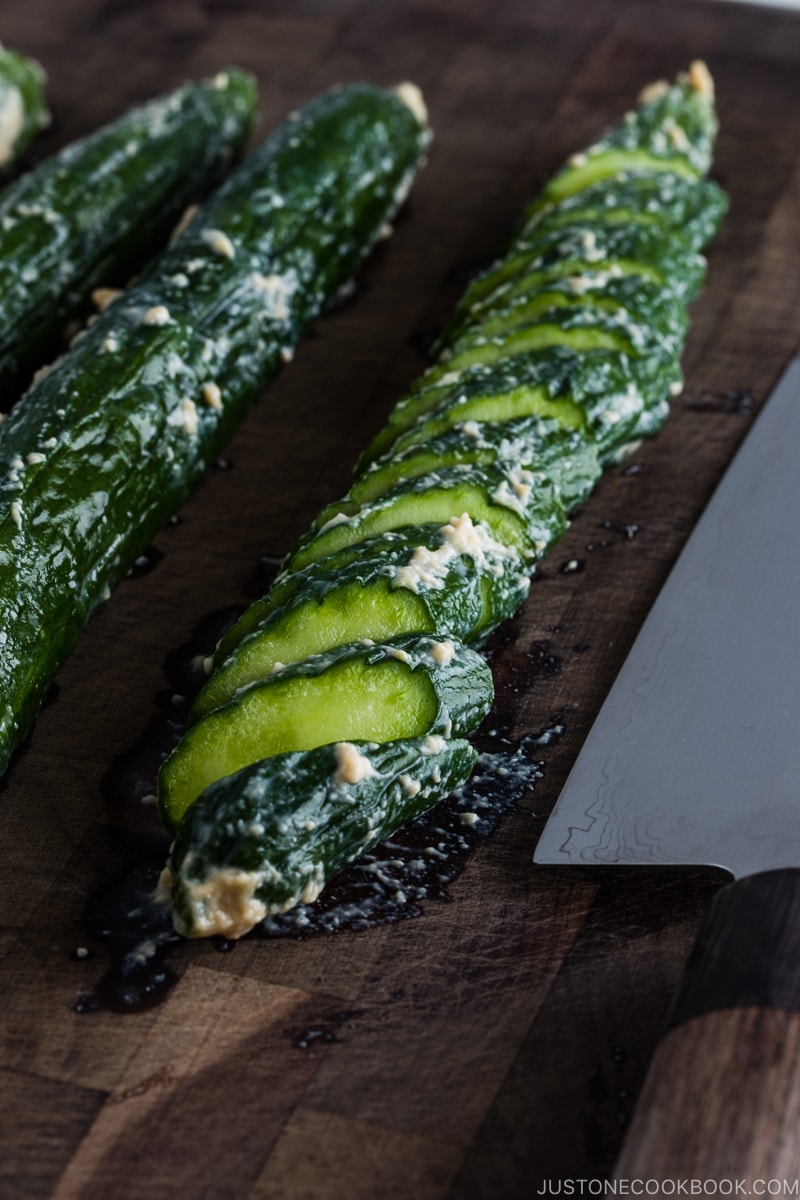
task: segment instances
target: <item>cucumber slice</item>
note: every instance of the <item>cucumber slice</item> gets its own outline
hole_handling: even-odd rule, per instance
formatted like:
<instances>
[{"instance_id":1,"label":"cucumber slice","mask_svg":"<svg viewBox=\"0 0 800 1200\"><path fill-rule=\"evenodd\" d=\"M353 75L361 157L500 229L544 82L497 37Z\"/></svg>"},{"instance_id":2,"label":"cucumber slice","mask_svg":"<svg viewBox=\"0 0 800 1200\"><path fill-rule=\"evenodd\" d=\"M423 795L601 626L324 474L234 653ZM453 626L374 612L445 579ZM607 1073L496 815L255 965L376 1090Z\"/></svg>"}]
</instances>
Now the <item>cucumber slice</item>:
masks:
<instances>
[{"instance_id":1,"label":"cucumber slice","mask_svg":"<svg viewBox=\"0 0 800 1200\"><path fill-rule=\"evenodd\" d=\"M197 720L162 765L159 775L159 802L162 819L169 829L175 829L184 813L209 784L259 760L289 751L306 750L331 742L353 739L380 742L432 734L457 737L472 730L488 712L493 696L491 672L479 654L451 640L411 634L383 644L342 646L286 667L240 691L234 699Z\"/></svg>"},{"instance_id":2,"label":"cucumber slice","mask_svg":"<svg viewBox=\"0 0 800 1200\"><path fill-rule=\"evenodd\" d=\"M430 526L409 530L389 543L378 539L361 544L359 557L327 568L325 559L298 573L282 604L253 605L222 640L216 652L214 670L195 702L192 714L194 719L230 700L238 690L269 675L276 665L290 663L364 637L381 642L406 632L433 633L472 643L481 643L498 624L512 614L527 593L530 582L518 553L494 540L488 529L464 516L442 527Z\"/></svg>"},{"instance_id":3,"label":"cucumber slice","mask_svg":"<svg viewBox=\"0 0 800 1200\"><path fill-rule=\"evenodd\" d=\"M633 219L660 225L665 232L678 231L694 251L701 250L716 232L728 206L727 197L720 187L708 179L690 179L672 172L660 171L627 171L604 179L556 202L539 203L531 207L523 220L520 238L524 239L533 232L578 223L593 228L600 223L627 224Z\"/></svg>"},{"instance_id":4,"label":"cucumber slice","mask_svg":"<svg viewBox=\"0 0 800 1200\"><path fill-rule=\"evenodd\" d=\"M580 431L570 430L555 420L534 416L527 416L506 421L462 422L446 428L431 438L414 442L400 451L393 451L370 465L348 492L348 503L356 506L372 501L405 479L413 479L438 469L466 464L485 464L497 462L546 472L555 484L564 507L568 511L584 500L592 489L600 473L596 446ZM329 518L334 515L335 504L322 512Z\"/></svg>"},{"instance_id":5,"label":"cucumber slice","mask_svg":"<svg viewBox=\"0 0 800 1200\"><path fill-rule=\"evenodd\" d=\"M237 939L268 916L315 900L327 880L411 819L425 812L468 779L478 755L466 740L429 737L397 740L378 746L365 741L340 742L306 751L276 755L211 784L188 810L179 827L165 881L170 885L176 930L186 937L220 935Z\"/></svg>"},{"instance_id":6,"label":"cucumber slice","mask_svg":"<svg viewBox=\"0 0 800 1200\"><path fill-rule=\"evenodd\" d=\"M647 328L650 342L654 338L668 353L677 354L681 352L688 325L688 316L685 306L671 294L653 281L611 271L594 271L576 276L568 276L522 294L510 297L500 296L475 306L458 325L448 329L442 340L442 347L449 346L454 354L463 337L476 330L485 336L495 336L518 329L543 316L548 310L560 307L573 311L580 309L596 309L606 314L615 314L624 309L638 326Z\"/></svg>"},{"instance_id":7,"label":"cucumber slice","mask_svg":"<svg viewBox=\"0 0 800 1200\"><path fill-rule=\"evenodd\" d=\"M584 152L573 156L565 167L544 188L540 203L558 202L605 178L629 170L668 171L693 181L708 173L717 126L714 104L713 84L705 64L693 63L689 73L672 85L661 81L642 92L644 98L636 109L630 112Z\"/></svg>"},{"instance_id":8,"label":"cucumber slice","mask_svg":"<svg viewBox=\"0 0 800 1200\"><path fill-rule=\"evenodd\" d=\"M529 324L521 324L506 331L493 334L487 332L482 324L468 329L442 354L440 363L429 371L425 378L432 385L446 375L477 363L488 363L557 346L565 346L578 352L590 352L600 350L615 350L644 360L643 367L654 372L659 370L665 358L674 357L676 348L667 334L662 334L649 323L636 320L627 309L618 306L609 312L595 306L584 304L576 307L562 306L549 310Z\"/></svg>"},{"instance_id":9,"label":"cucumber slice","mask_svg":"<svg viewBox=\"0 0 800 1200\"><path fill-rule=\"evenodd\" d=\"M615 461L620 447L655 430L665 417L665 398L681 388L681 373L676 360L664 360L658 373L636 359L620 353L597 351L582 355L562 346L550 350L465 370L449 385L411 395L394 409L386 426L381 430L359 460L357 471L361 476L372 461L390 452L398 453L465 421L504 421L531 415L551 416L568 429L577 429L596 443L601 463ZM560 390L564 393L557 399L549 398Z\"/></svg>"},{"instance_id":10,"label":"cucumber slice","mask_svg":"<svg viewBox=\"0 0 800 1200\"><path fill-rule=\"evenodd\" d=\"M592 226L579 223L547 231L541 231L515 243L508 255L471 283L457 308L457 318L473 309L475 304L502 289L506 300L561 277L581 275L588 271L613 269L620 274L631 274L654 280L688 304L698 293L705 277L705 259L679 234L672 232L667 238L658 228L640 223L622 226L604 225Z\"/></svg>"},{"instance_id":11,"label":"cucumber slice","mask_svg":"<svg viewBox=\"0 0 800 1200\"><path fill-rule=\"evenodd\" d=\"M443 525L467 512L475 524L486 523L496 540L517 550L526 562L536 562L552 541L563 533L567 523L563 505L553 482L543 473L489 464L466 469L448 468L399 484L370 504L364 505L351 515L337 513L322 524L314 524L286 561L286 570L296 571L344 546L360 542L389 530L432 523Z\"/></svg>"}]
</instances>

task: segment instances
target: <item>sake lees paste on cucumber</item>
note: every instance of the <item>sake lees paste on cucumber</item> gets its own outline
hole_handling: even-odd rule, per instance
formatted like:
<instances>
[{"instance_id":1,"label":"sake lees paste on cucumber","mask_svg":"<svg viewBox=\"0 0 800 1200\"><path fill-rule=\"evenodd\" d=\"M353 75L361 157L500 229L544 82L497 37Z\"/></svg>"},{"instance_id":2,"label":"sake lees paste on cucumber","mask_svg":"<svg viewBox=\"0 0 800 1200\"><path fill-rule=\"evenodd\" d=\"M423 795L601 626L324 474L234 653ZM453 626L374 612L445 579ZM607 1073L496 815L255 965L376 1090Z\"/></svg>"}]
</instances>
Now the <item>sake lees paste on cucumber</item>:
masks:
<instances>
[{"instance_id":1,"label":"sake lees paste on cucumber","mask_svg":"<svg viewBox=\"0 0 800 1200\"><path fill-rule=\"evenodd\" d=\"M639 106L585 152L572 157L529 210L507 254L470 285L440 346L440 359L398 404L358 465L353 492L327 507L297 547L269 594L250 609L222 642L185 743L188 767L198 729L218 727L228 740L236 709L245 712L244 698L266 686L261 674L288 670L274 660L276 648L331 655L338 628L357 638L357 614L365 614L361 636L381 636L385 650L398 640L390 621L401 607L387 602L392 589L440 589L439 624L427 636L459 635L476 646L500 614L459 611L457 591L469 574L460 555L441 562L436 537L458 524L498 543L510 559L494 554L496 570L528 571L563 531L570 503L587 494L603 465L620 461L635 439L656 432L681 386L679 360L687 326L686 307L699 290L707 266L700 252L726 210L725 194L706 179L716 127L711 79L703 64L693 64L689 74L644 90ZM296 759L267 758L210 782L184 813L172 859L177 928L192 935L208 934L239 899L236 937L258 913L274 912L313 896L334 867L342 833L321 820L310 830L301 819L322 785L302 786L324 762L328 789L334 768L330 746L298 750ZM286 791L275 810L253 810L254 796L264 797L264 781L289 770ZM501 431L531 418L520 446L525 463L509 461ZM440 573L406 570L435 556L439 567L458 568L444 589ZM401 803L380 824L386 834L418 811ZM426 469L403 478L403 456L413 446ZM169 800L168 781L180 771L181 743L165 773L164 804ZM508 589L486 589L483 600L507 609ZM363 815L355 804L351 854L357 856ZM428 462L446 437L447 465ZM341 617L335 595L348 588L346 611ZM552 446L560 442L565 451L555 467ZM575 453L576 440L584 440L588 453ZM401 570L394 561L395 552L407 555ZM500 511L512 501L514 520ZM292 862L307 874L286 873ZM428 621L434 606L419 605ZM487 451L476 463L475 446Z\"/></svg>"}]
</instances>

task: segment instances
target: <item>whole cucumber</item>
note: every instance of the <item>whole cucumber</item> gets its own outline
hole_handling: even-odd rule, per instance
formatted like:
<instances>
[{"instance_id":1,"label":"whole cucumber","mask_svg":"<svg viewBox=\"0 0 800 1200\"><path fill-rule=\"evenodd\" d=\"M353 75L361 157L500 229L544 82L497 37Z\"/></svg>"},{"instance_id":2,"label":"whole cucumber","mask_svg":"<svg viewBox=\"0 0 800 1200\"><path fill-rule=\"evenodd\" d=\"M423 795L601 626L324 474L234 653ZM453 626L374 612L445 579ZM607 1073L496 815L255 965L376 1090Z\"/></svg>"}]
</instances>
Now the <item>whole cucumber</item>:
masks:
<instances>
[{"instance_id":1,"label":"whole cucumber","mask_svg":"<svg viewBox=\"0 0 800 1200\"><path fill-rule=\"evenodd\" d=\"M58 152L9 186L0 196L0 407L8 409L30 378L31 371L59 349L67 322L86 311L92 288L121 286L147 257L162 246L186 206L205 197L243 150L256 111L256 85L251 76L232 68L204 82L189 85L132 110L115 121Z\"/></svg>"},{"instance_id":2,"label":"whole cucumber","mask_svg":"<svg viewBox=\"0 0 800 1200\"><path fill-rule=\"evenodd\" d=\"M0 770L31 723L49 683L93 611L192 489L258 394L293 349L302 332L351 275L405 195L428 139L427 127L398 94L367 85L351 85L319 97L282 126L232 174L174 242L77 340L70 351L36 382L0 428L0 459L5 469L0 498Z\"/></svg>"}]
</instances>

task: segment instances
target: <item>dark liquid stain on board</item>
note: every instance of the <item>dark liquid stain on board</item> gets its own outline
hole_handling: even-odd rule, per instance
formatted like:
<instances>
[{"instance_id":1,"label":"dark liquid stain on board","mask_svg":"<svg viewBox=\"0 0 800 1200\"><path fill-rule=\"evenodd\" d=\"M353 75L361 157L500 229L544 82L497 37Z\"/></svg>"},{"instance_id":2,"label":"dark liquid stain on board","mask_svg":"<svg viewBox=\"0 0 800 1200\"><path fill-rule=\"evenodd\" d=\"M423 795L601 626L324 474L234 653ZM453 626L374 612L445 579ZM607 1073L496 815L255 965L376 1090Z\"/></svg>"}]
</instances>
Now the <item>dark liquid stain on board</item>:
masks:
<instances>
[{"instance_id":1,"label":"dark liquid stain on board","mask_svg":"<svg viewBox=\"0 0 800 1200\"><path fill-rule=\"evenodd\" d=\"M179 977L165 961L183 940L173 930L169 905L158 899L158 881L167 858L170 840L160 825L154 801L158 768L186 728L186 713L206 677L204 661L243 609L236 607L212 613L198 626L189 642L169 654L163 667L169 686L157 699L163 711L152 719L139 740L113 763L103 783L109 823L130 850L130 864L92 896L86 910L87 932L110 948L111 964L105 975L75 1006L80 1014L97 1011L136 1012L162 1002ZM267 919L248 935L251 939L296 938L368 928L420 916L424 901L448 899L448 887L463 870L468 857L536 783L543 773L542 750L558 741L565 727L557 714L539 734L517 738L491 714L474 740L481 755L472 778L449 798L407 825L357 860L329 884L316 902ZM557 661L542 644L526 660L529 682L559 670ZM232 951L237 943L219 937L212 941L220 951Z\"/></svg>"}]
</instances>

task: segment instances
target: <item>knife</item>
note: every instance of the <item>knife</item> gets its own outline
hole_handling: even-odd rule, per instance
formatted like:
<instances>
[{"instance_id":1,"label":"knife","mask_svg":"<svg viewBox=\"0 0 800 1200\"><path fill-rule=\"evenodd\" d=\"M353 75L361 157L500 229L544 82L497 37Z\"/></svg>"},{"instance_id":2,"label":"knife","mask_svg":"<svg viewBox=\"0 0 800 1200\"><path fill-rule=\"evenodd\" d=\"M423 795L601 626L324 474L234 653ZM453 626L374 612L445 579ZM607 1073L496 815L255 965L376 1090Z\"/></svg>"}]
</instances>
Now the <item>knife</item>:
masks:
<instances>
[{"instance_id":1,"label":"knife","mask_svg":"<svg viewBox=\"0 0 800 1200\"><path fill-rule=\"evenodd\" d=\"M724 475L655 602L583 746L533 855L538 864L700 864L726 869L734 878L717 893L703 922L614 1171L616 1179L728 1179L795 1180L800 1175L800 353L790 363Z\"/></svg>"}]
</instances>

